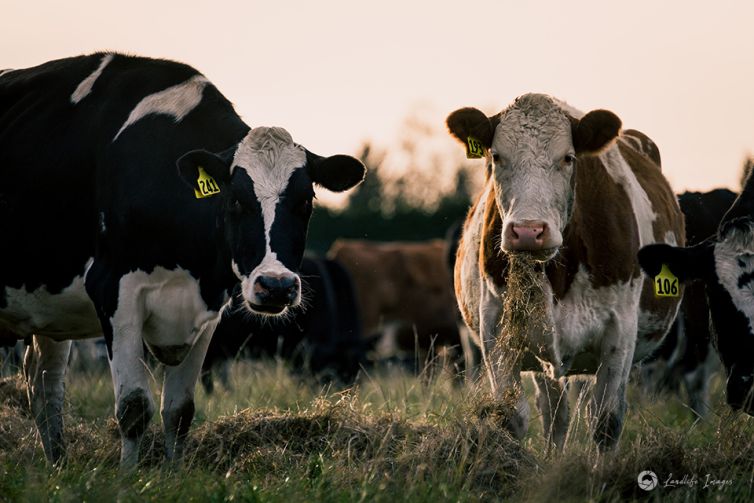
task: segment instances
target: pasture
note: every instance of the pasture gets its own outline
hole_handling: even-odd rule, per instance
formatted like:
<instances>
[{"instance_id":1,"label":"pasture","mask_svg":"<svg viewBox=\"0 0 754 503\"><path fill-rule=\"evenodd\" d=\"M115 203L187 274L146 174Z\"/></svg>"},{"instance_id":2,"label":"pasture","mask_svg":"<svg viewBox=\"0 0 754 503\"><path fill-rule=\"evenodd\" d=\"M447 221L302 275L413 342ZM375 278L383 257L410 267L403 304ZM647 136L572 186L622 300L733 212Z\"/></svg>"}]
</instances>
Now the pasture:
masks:
<instances>
[{"instance_id":1,"label":"pasture","mask_svg":"<svg viewBox=\"0 0 754 503\"><path fill-rule=\"evenodd\" d=\"M496 424L494 414L480 419L478 412L488 404L483 385L473 393L455 383L448 373L435 372L431 365L418 377L397 368L367 371L356 386L346 389L319 386L291 375L282 362L270 361L234 363L231 370L232 391L219 389L209 397L197 388L197 413L189 437L184 466L174 471L165 465L159 419L155 417L142 445L142 461L135 472L123 476L118 473L119 440L117 427L112 415L113 397L109 373L68 373L65 412L68 464L62 469L48 469L26 401L21 378L5 377L0 384L0 501L345 501L647 501L751 501L754 475L754 424L743 415L732 413L725 403L719 377L713 385L713 411L707 419L694 421L678 396L648 396L632 383L626 425L617 450L600 456L587 428L586 390L571 389L573 417L564 453L546 452L538 418L534 416L528 434L520 444ZM637 475L646 469L656 472L659 486L647 493L638 487ZM527 396L534 397L527 378ZM160 378L153 375L154 392Z\"/></svg>"}]
</instances>

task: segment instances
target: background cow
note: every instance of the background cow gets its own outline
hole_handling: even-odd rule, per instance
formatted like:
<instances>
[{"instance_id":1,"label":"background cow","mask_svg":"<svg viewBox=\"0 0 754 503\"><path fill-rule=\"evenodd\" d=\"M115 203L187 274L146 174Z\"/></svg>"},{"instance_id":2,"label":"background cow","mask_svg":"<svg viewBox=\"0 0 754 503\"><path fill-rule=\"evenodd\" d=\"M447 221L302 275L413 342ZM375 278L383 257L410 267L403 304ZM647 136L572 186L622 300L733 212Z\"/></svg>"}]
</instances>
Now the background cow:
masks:
<instances>
[{"instance_id":1,"label":"background cow","mask_svg":"<svg viewBox=\"0 0 754 503\"><path fill-rule=\"evenodd\" d=\"M347 269L353 280L365 334L372 339L379 338L378 351L379 356L394 356L423 365L425 356L431 348L445 346L458 347L457 312L450 273L447 267L446 244L444 240L433 240L425 242L391 242L385 243L342 239L335 241L327 255L340 263Z\"/></svg>"},{"instance_id":2,"label":"background cow","mask_svg":"<svg viewBox=\"0 0 754 503\"><path fill-rule=\"evenodd\" d=\"M121 465L128 468L137 462L139 442L155 410L143 350L144 345L166 367L161 407L168 459L179 460L194 411L194 389L210 338L231 293L238 287L237 301L256 317L282 315L301 301L300 277L296 274L303 256L315 185L341 192L361 182L365 167L350 156L319 157L300 146L281 128L251 128L240 119L227 99L196 69L176 62L103 53L48 62L35 68L5 72L0 77L0 202L0 234L14 237L12 245L0 246L0 326L24 337L35 336L25 358L30 401L48 460L56 463L64 454L61 411L70 340L104 335L108 348L115 394L115 412L121 434Z\"/></svg>"},{"instance_id":3,"label":"background cow","mask_svg":"<svg viewBox=\"0 0 754 503\"><path fill-rule=\"evenodd\" d=\"M109 361L106 341L101 337L97 338L93 338L74 340L71 346L68 371L93 374L105 372L109 369Z\"/></svg>"},{"instance_id":4,"label":"background cow","mask_svg":"<svg viewBox=\"0 0 754 503\"><path fill-rule=\"evenodd\" d=\"M238 305L233 305L225 311L209 346L203 366L202 381L207 393L213 390L213 369L217 369L226 387L228 383L226 364L232 358L247 356L254 358L263 357L281 357L290 361L295 370L309 372L324 378L334 378L345 383L352 383L366 358L366 346L361 331L361 325L352 282L346 270L338 263L332 260L305 257L300 270L300 274L304 283L305 299L302 306L289 317L268 320L251 317Z\"/></svg>"},{"instance_id":5,"label":"background cow","mask_svg":"<svg viewBox=\"0 0 754 503\"><path fill-rule=\"evenodd\" d=\"M695 281L686 285L679 314L671 329L660 347L650 359L642 365L642 377L647 385L654 388L679 393L682 386L685 388L691 410L698 416L704 416L709 410L709 389L712 376L719 365L719 360L712 350L711 343L709 311L703 283ZM685 192L677 197L685 219L686 244L693 246L714 235L724 214L736 198L736 193L726 189L717 189L707 192Z\"/></svg>"},{"instance_id":6,"label":"background cow","mask_svg":"<svg viewBox=\"0 0 754 503\"><path fill-rule=\"evenodd\" d=\"M495 400L514 406L506 412L506 425L520 438L527 430L529 406L520 386L521 370L540 371L535 380L546 435L562 446L568 426L568 408L562 377L576 373L596 373L592 402L596 440L602 449L614 445L621 431L626 405L626 387L631 363L647 356L661 341L676 315L680 297L655 298L650 281L645 282L635 257L640 245L657 242L684 243L683 219L672 191L661 173L659 150L649 138L637 131L620 132L621 122L613 113L599 109L585 115L546 95L526 94L495 116L488 117L476 108L464 108L450 114L446 122L452 135L465 145L469 156L484 157L487 168L486 186L467 217L454 273L460 311L480 347Z\"/></svg>"},{"instance_id":7,"label":"background cow","mask_svg":"<svg viewBox=\"0 0 754 503\"><path fill-rule=\"evenodd\" d=\"M660 245L647 246L640 251L639 258L642 267L649 276L658 275L663 263L682 281L701 280L704 285L714 332L712 339L726 371L726 391L727 403L735 409L741 409L754 416L754 408L751 397L754 378L754 307L754 179L749 174L741 193L722 219L716 236L688 248Z\"/></svg>"}]
</instances>

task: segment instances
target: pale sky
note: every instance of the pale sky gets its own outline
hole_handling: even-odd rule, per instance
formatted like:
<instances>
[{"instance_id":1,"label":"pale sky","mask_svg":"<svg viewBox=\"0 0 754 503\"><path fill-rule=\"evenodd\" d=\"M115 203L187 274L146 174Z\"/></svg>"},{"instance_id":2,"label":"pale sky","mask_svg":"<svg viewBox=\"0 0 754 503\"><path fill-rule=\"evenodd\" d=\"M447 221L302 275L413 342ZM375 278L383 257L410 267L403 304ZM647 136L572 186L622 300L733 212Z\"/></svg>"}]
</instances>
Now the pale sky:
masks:
<instances>
[{"instance_id":1,"label":"pale sky","mask_svg":"<svg viewBox=\"0 0 754 503\"><path fill-rule=\"evenodd\" d=\"M295 140L320 154L355 153L363 140L372 139L387 149L398 142L405 116L419 105L436 115L439 128L447 114L460 106L477 106L490 113L497 111L525 92L546 92L584 111L606 107L620 116L626 128L640 129L656 141L663 157L663 169L675 190L737 187L741 164L747 154L754 154L754 0L712 2L637 0L618 3L601 0L563 1L412 2L408 0L295 2L284 0L233 2L72 0L65 2L0 0L0 68L22 68L59 58L106 49L183 61L199 69L231 100L249 125L278 125L290 130Z\"/></svg>"}]
</instances>

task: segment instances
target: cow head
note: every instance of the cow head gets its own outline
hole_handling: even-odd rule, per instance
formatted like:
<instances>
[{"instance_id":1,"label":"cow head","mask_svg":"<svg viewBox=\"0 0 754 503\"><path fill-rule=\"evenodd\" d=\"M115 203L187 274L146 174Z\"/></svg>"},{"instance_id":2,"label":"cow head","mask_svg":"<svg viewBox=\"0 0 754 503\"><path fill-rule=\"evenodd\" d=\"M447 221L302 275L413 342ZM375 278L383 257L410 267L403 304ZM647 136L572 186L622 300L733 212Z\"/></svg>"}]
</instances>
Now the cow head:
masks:
<instances>
[{"instance_id":1,"label":"cow head","mask_svg":"<svg viewBox=\"0 0 754 503\"><path fill-rule=\"evenodd\" d=\"M575 111L569 112L566 106L545 95L529 94L517 98L515 102L496 116L488 117L476 108L464 108L449 114L447 124L451 134L465 144L471 138L482 144L494 188L496 204L503 220L501 244L504 253L526 252L544 260L553 258L563 241L563 231L570 218L574 197L574 170L579 156L597 153L608 145L618 134L622 122L613 113L603 110L593 111L579 118Z\"/></svg>"},{"instance_id":2,"label":"cow head","mask_svg":"<svg viewBox=\"0 0 754 503\"><path fill-rule=\"evenodd\" d=\"M344 155L321 157L294 143L289 133L281 128L253 128L237 146L219 155L202 150L187 153L178 160L179 172L195 191L208 189L200 186L204 172L212 179L209 190L211 197L221 197L221 219L225 246L230 251L232 271L240 282L241 297L249 310L258 314L277 315L301 302L301 280L297 273L303 258L307 230L312 208L314 184L336 192L355 187L364 178L365 168L357 159ZM219 191L213 195L213 181Z\"/></svg>"},{"instance_id":3,"label":"cow head","mask_svg":"<svg viewBox=\"0 0 754 503\"><path fill-rule=\"evenodd\" d=\"M717 351L726 369L727 378L726 395L729 405L736 409L741 409L754 416L754 402L752 395L754 380L754 215L747 208L753 202L745 190L732 206L721 222L717 236L692 247L684 248L661 244L649 245L639 251L639 262L646 273L652 277L656 276L664 263L681 281L700 280L705 284Z\"/></svg>"}]
</instances>

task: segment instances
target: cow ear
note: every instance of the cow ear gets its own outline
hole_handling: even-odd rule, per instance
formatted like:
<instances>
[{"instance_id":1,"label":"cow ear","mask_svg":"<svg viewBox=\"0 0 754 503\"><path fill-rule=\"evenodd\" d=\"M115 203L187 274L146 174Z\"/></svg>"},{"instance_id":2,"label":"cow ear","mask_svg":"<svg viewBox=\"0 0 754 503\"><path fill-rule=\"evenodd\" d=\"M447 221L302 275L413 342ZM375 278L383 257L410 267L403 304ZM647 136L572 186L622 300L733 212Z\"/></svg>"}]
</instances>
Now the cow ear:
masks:
<instances>
[{"instance_id":1,"label":"cow ear","mask_svg":"<svg viewBox=\"0 0 754 503\"><path fill-rule=\"evenodd\" d=\"M583 153L592 154L597 153L602 150L612 142L618 135L622 125L621 120L613 113L606 110L595 110L590 112L580 119L571 118L572 132L573 142L576 153Z\"/></svg>"},{"instance_id":2,"label":"cow ear","mask_svg":"<svg viewBox=\"0 0 754 503\"><path fill-rule=\"evenodd\" d=\"M754 223L751 218L754 214L754 183L754 179L751 171L746 176L742 192L737 197L730 207L725 213L720 222L717 235L719 240L723 240L731 230L736 229L742 232L751 234Z\"/></svg>"},{"instance_id":3,"label":"cow ear","mask_svg":"<svg viewBox=\"0 0 754 503\"><path fill-rule=\"evenodd\" d=\"M310 177L314 183L327 189L334 192L341 192L354 187L363 181L366 173L366 168L360 161L353 157L346 155L335 155L328 157L323 157L312 153L306 150L307 164L306 168Z\"/></svg>"},{"instance_id":4,"label":"cow ear","mask_svg":"<svg viewBox=\"0 0 754 503\"><path fill-rule=\"evenodd\" d=\"M470 148L470 138L479 141L484 149L491 148L494 135L495 129L499 123L499 114L489 118L482 112L476 108L470 107L466 107L453 112L447 117L446 122L448 128L451 134L463 144Z\"/></svg>"},{"instance_id":5,"label":"cow ear","mask_svg":"<svg viewBox=\"0 0 754 503\"><path fill-rule=\"evenodd\" d=\"M205 176L202 172L210 177L221 186L228 182L230 175L230 161L224 153L219 155L205 150L190 151L179 158L177 162L178 171L181 177L188 186L199 192L199 178Z\"/></svg>"},{"instance_id":6,"label":"cow ear","mask_svg":"<svg viewBox=\"0 0 754 503\"><path fill-rule=\"evenodd\" d=\"M673 275L677 276L681 282L685 282L705 277L704 270L706 265L704 259L706 254L711 254L712 243L705 241L695 246L686 248L673 246L666 244L653 244L645 246L639 250L638 255L639 264L646 274L652 277L657 276L665 263Z\"/></svg>"}]
</instances>

